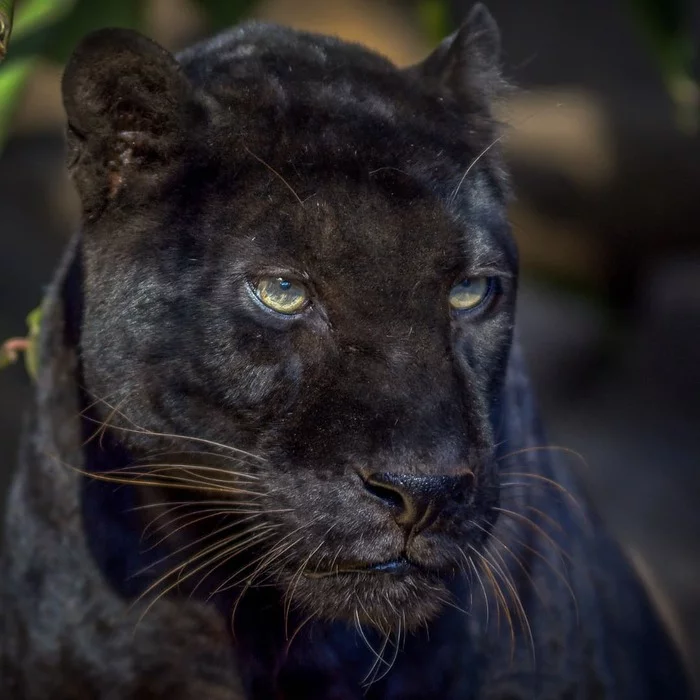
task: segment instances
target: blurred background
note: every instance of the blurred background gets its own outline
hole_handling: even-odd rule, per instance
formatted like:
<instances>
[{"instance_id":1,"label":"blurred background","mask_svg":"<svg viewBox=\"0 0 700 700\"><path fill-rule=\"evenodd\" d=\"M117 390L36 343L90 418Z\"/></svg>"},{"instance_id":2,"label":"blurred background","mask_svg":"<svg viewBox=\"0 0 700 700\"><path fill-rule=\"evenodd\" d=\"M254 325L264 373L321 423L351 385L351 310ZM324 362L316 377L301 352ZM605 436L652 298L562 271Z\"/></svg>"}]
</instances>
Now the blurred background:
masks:
<instances>
[{"instance_id":1,"label":"blurred background","mask_svg":"<svg viewBox=\"0 0 700 700\"><path fill-rule=\"evenodd\" d=\"M520 330L552 443L576 449L586 463L572 462L585 479L606 521L640 564L663 599L665 613L685 639L695 672L700 668L700 176L697 91L698 64L690 49L700 45L700 3L666 0L491 0L487 4L502 30L504 74L519 88L499 109L508 127L504 143L518 194L511 216L522 254L523 274L519 313ZM26 313L36 306L78 217L76 197L63 169L62 116L59 88L61 63L83 32L100 25L136 26L173 51L246 15L359 40L403 65L422 59L468 12L472 0L171 0L113 1L27 0L20 2L8 59L0 68L0 337L24 335ZM20 363L0 373L0 493L3 497L11 472L31 385ZM21 15L22 5L38 8L36 16Z\"/></svg>"}]
</instances>

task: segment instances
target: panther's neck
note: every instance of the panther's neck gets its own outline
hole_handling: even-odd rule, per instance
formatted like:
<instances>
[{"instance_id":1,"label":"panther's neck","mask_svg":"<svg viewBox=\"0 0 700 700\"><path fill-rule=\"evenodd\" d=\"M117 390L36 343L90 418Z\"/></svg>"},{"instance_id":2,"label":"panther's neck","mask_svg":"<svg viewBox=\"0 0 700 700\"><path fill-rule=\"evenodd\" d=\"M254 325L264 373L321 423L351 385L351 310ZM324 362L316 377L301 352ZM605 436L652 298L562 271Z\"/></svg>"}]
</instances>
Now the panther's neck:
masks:
<instances>
[{"instance_id":1,"label":"panther's neck","mask_svg":"<svg viewBox=\"0 0 700 700\"><path fill-rule=\"evenodd\" d=\"M387 638L366 626L360 633L354 626L341 622L332 623L311 619L297 611L286 612L282 595L274 588L260 588L246 594L236 609L234 634L232 639L245 685L254 700L266 698L360 700L364 698L395 698L399 700L434 697L449 700L471 698L478 684L478 661L469 632L469 619L461 612L448 607L441 616L415 632ZM229 618L233 600L239 592L233 590L229 596L221 596L217 601L223 615Z\"/></svg>"}]
</instances>

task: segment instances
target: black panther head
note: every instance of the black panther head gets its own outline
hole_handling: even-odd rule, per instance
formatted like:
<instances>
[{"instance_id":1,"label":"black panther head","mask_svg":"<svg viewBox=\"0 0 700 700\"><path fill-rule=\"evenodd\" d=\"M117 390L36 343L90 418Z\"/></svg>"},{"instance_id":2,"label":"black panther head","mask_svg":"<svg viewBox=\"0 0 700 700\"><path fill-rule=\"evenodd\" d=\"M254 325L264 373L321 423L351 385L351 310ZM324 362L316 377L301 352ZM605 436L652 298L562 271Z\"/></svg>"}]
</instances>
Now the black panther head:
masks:
<instances>
[{"instance_id":1,"label":"black panther head","mask_svg":"<svg viewBox=\"0 0 700 700\"><path fill-rule=\"evenodd\" d=\"M116 474L143 484L146 503L167 499L162 521L190 559L178 574L181 586L209 575L216 587L271 584L294 606L324 618L368 622L383 628L414 627L432 617L448 599L452 579L470 568L495 519L499 480L494 462L494 422L511 339L518 262L506 219L507 189L490 102L501 82L497 70L498 38L490 16L479 5L464 26L419 65L402 70L373 53L338 40L260 24L248 24L182 53L177 59L147 39L126 30L105 30L89 36L79 47L65 71L63 87L68 123L70 168L82 200L83 313L80 341L83 378L88 394L98 399L95 412L130 458Z\"/></svg>"}]
</instances>

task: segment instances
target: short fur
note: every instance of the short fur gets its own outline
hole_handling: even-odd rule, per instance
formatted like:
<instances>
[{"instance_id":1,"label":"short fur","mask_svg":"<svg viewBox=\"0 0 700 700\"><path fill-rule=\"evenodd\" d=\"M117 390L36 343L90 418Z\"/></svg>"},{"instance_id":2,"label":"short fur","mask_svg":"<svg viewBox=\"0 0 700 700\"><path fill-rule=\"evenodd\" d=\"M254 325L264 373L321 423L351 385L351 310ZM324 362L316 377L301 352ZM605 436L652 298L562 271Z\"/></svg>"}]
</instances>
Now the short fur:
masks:
<instances>
[{"instance_id":1,"label":"short fur","mask_svg":"<svg viewBox=\"0 0 700 700\"><path fill-rule=\"evenodd\" d=\"M488 13L478 5L464 26L420 65L404 70L356 45L264 24L246 24L174 57L133 31L105 30L85 38L69 63L63 81L70 169L83 202L83 221L45 303L37 402L10 497L2 575L0 697L20 700L87 698L370 698L671 700L690 697L676 652L620 550L608 537L570 473L544 441L513 331L518 260L507 222L508 186L490 106L500 87L497 32ZM294 317L268 310L254 296L255 281L265 275L292 277L309 290L311 303ZM452 286L473 277L489 277L493 294L477 312L455 313L446 303ZM427 484L424 517L410 516L408 489ZM400 572L367 571L367 567L400 561Z\"/></svg>"}]
</instances>

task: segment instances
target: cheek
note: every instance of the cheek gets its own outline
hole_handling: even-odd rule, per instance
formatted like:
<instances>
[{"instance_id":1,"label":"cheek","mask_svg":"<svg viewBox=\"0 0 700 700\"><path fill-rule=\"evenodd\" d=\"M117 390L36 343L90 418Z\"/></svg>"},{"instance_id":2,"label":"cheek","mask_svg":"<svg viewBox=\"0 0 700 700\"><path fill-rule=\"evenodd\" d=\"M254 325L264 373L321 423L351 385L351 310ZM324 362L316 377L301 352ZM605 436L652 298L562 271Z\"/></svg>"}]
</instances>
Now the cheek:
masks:
<instances>
[{"instance_id":1,"label":"cheek","mask_svg":"<svg viewBox=\"0 0 700 700\"><path fill-rule=\"evenodd\" d=\"M226 396L230 402L250 407L258 406L271 413L285 412L291 408L297 400L304 375L303 363L298 355L294 354L277 363L270 364L264 363L257 364L245 357L236 358L238 367L234 371L234 378Z\"/></svg>"},{"instance_id":2,"label":"cheek","mask_svg":"<svg viewBox=\"0 0 700 700\"><path fill-rule=\"evenodd\" d=\"M481 393L490 394L495 390L502 380L507 362L508 350L512 337L512 323L509 317L500 316L489 319L485 319L473 324L465 324L456 330L453 342L455 360L470 384L478 388Z\"/></svg>"},{"instance_id":3,"label":"cheek","mask_svg":"<svg viewBox=\"0 0 700 700\"><path fill-rule=\"evenodd\" d=\"M192 382L197 384L200 392L207 392L211 403L225 409L251 411L261 417L286 414L298 401L306 373L303 358L297 353L285 353L276 358L250 350L234 350L230 353L211 354L191 363L188 373Z\"/></svg>"}]
</instances>

